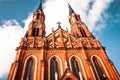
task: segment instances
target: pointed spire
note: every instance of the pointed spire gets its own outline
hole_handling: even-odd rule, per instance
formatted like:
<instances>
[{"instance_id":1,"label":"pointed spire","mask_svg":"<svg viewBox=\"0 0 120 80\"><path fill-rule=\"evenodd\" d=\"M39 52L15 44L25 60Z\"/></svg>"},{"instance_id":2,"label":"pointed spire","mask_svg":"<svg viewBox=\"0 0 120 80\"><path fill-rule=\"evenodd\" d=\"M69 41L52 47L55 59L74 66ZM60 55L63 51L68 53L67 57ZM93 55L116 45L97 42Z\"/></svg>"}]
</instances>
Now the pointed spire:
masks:
<instances>
[{"instance_id":1,"label":"pointed spire","mask_svg":"<svg viewBox=\"0 0 120 80\"><path fill-rule=\"evenodd\" d=\"M70 5L69 4L68 2L69 12L69 17L73 12L74 14L74 11Z\"/></svg>"},{"instance_id":2,"label":"pointed spire","mask_svg":"<svg viewBox=\"0 0 120 80\"><path fill-rule=\"evenodd\" d=\"M40 0L40 3L38 8L37 11L40 10L42 12L43 12L42 7L42 0Z\"/></svg>"}]
</instances>

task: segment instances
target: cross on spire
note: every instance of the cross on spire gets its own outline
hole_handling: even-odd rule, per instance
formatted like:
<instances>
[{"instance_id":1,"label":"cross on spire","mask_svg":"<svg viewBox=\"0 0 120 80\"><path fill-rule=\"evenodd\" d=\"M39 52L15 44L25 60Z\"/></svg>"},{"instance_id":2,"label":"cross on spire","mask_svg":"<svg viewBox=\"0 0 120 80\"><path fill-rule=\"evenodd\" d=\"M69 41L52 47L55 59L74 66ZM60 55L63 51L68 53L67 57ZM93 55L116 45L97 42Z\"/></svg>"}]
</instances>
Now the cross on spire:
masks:
<instances>
[{"instance_id":1,"label":"cross on spire","mask_svg":"<svg viewBox=\"0 0 120 80\"><path fill-rule=\"evenodd\" d=\"M58 21L58 23L57 21L58 26L62 26L60 24L62 23Z\"/></svg>"}]
</instances>

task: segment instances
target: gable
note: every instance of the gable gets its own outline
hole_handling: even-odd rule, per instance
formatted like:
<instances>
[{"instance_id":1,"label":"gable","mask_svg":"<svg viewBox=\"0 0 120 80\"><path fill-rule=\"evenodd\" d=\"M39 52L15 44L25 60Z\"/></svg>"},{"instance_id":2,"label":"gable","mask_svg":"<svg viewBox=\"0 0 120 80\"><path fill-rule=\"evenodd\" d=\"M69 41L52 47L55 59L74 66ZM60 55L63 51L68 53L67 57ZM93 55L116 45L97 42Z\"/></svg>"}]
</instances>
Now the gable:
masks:
<instances>
[{"instance_id":1,"label":"gable","mask_svg":"<svg viewBox=\"0 0 120 80\"><path fill-rule=\"evenodd\" d=\"M48 37L47 35L47 47L52 48L64 48L62 47L69 48L73 48L74 47L75 48L79 47L79 43L75 37L69 33L68 32L68 31L63 30L61 27L51 33Z\"/></svg>"},{"instance_id":2,"label":"gable","mask_svg":"<svg viewBox=\"0 0 120 80\"><path fill-rule=\"evenodd\" d=\"M65 72L61 78L60 80L78 80L68 68L67 68Z\"/></svg>"}]
</instances>

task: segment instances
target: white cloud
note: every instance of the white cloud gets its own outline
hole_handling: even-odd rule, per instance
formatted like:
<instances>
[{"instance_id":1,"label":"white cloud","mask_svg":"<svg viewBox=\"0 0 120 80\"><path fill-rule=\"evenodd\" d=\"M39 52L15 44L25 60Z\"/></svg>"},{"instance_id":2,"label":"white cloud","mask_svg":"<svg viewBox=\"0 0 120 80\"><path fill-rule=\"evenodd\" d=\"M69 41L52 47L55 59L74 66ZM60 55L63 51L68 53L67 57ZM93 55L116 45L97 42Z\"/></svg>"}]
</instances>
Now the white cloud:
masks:
<instances>
[{"instance_id":1,"label":"white cloud","mask_svg":"<svg viewBox=\"0 0 120 80\"><path fill-rule=\"evenodd\" d=\"M63 29L66 29L66 27L69 27L68 20L68 6L66 1L64 0L65 1L61 0L48 0L44 5L45 8L44 11L46 18L45 23L46 21L46 31L48 35L51 31L52 27L55 29L58 27L57 24L58 20L59 21L63 24L61 24Z\"/></svg>"},{"instance_id":2,"label":"white cloud","mask_svg":"<svg viewBox=\"0 0 120 80\"><path fill-rule=\"evenodd\" d=\"M76 13L80 14L82 21L86 23L91 31L99 31L103 28L105 27L105 22L103 14L105 14L105 8L106 10L112 0L67 0L69 1L63 0L47 0L44 5L44 12L46 16L46 20L45 21L46 25L46 29L47 35L51 32L52 27L54 27L56 29L58 27L56 23L59 21L62 23L61 25L63 29L66 29L66 26L70 31L70 24L69 26L68 16L69 14L67 2L69 2L72 7ZM27 29L29 24L32 19L32 15L29 15L27 19L25 20L23 20L25 24L25 26L23 29L16 20L11 20L5 21L4 20L3 25L0 26L0 38L1 36L0 43L0 77L7 72L8 72L12 62L14 61L15 55L16 54L15 49L18 46L21 39L24 35ZM101 24L96 24L99 22Z\"/></svg>"},{"instance_id":3,"label":"white cloud","mask_svg":"<svg viewBox=\"0 0 120 80\"><path fill-rule=\"evenodd\" d=\"M20 42L22 37L24 37L27 27L28 29L28 24L29 24L31 20L31 16L30 14L26 20L24 20L25 26L23 29L16 20L13 20L3 21L3 25L0 26L0 38L1 36L0 41L0 66L1 64L0 69L0 77L1 77L8 72L9 72L9 70L11 66L11 65L15 58L16 52L15 50L18 45L19 47L19 42Z\"/></svg>"},{"instance_id":4,"label":"white cloud","mask_svg":"<svg viewBox=\"0 0 120 80\"><path fill-rule=\"evenodd\" d=\"M105 19L104 15L106 15L105 12L105 11L108 7L112 1L113 0L66 0L68 1L64 0L47 0L44 5L44 9L45 7L44 11L46 16L46 30L51 30L51 27L54 27L56 30L57 26L56 24L59 20L62 23L62 25L61 23L63 29L67 28L65 27L69 28L70 31L70 26L68 20L69 11L68 10L68 6L67 4L68 2L76 13L80 14L80 16L83 22L87 25L89 26L87 27L91 30L89 31L93 31L95 32L99 31L105 27L105 21L104 17ZM47 31L47 34L51 32L49 31ZM101 24L96 24L99 22Z\"/></svg>"},{"instance_id":5,"label":"white cloud","mask_svg":"<svg viewBox=\"0 0 120 80\"><path fill-rule=\"evenodd\" d=\"M24 20L23 21L25 25L24 28L26 30L28 30L28 27L31 21L32 21L33 15L32 13L29 13L28 18Z\"/></svg>"},{"instance_id":6,"label":"white cloud","mask_svg":"<svg viewBox=\"0 0 120 80\"><path fill-rule=\"evenodd\" d=\"M11 64L12 63L15 56L15 49L17 44L18 46L20 39L20 37L18 37L23 35L23 30L19 24L16 20L10 20L8 21L4 21L4 23L1 27L0 25L0 38L1 36L0 43L0 50L1 48L0 53L0 64L3 66L0 66L0 76L4 75L2 74L8 72L9 70L9 68Z\"/></svg>"}]
</instances>

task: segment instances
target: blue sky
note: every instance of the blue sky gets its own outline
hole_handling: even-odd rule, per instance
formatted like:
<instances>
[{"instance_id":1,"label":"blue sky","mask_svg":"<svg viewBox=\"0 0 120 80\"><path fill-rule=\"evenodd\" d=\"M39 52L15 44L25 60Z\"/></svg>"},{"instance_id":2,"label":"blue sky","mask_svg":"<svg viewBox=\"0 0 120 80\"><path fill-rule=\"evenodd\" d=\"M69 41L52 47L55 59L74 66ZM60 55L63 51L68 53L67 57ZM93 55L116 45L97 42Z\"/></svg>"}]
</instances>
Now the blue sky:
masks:
<instances>
[{"instance_id":1,"label":"blue sky","mask_svg":"<svg viewBox=\"0 0 120 80\"><path fill-rule=\"evenodd\" d=\"M120 41L120 16L120 8L119 3L120 5L120 0L106 0L106 2L103 0L100 2L93 0L79 0L81 1L76 0L72 1L68 0L47 0L43 6L46 17L46 30L48 33L46 34L48 34L52 31L49 31L50 28L50 30L53 28L52 27L56 29L57 28L56 23L58 21L60 21L62 26L62 28L66 29L66 27L70 29L68 23L68 7L66 7L67 3L68 2L69 2L71 6L72 6L76 13L80 14L82 21L87 25L90 30L95 36L95 37L99 39L103 46L106 47L107 54L114 64L120 74ZM32 17L32 13L36 10L39 4L39 0L0 0L0 36L1 36L0 40L1 44L0 49L1 47L0 54L0 65L3 65L3 67L0 67L0 75L0 79L4 80L5 79L10 67L10 64L14 61L15 53L16 55L15 50L13 53L12 51L19 45L20 39L21 38L23 37L26 29L24 28L27 27L28 27L28 23L29 23ZM9 66L2 71L2 70L4 66L6 67L7 63ZM99 6L95 5L98 3L102 6ZM10 52L6 52L7 50ZM15 41L14 42L14 43L11 42ZM53 18L50 17L52 16ZM8 49L13 49L11 50Z\"/></svg>"},{"instance_id":2,"label":"blue sky","mask_svg":"<svg viewBox=\"0 0 120 80\"><path fill-rule=\"evenodd\" d=\"M116 67L120 74L120 45L119 47L120 43L119 40L120 42L120 12L119 14L120 10L120 8L119 4L120 6L120 1L118 0L114 0L110 5L110 6L106 11L109 17L108 18L106 22L107 22L106 25L107 27L101 31L99 38L100 36L100 40L104 47L105 45L107 52L107 53L109 57L112 61Z\"/></svg>"}]
</instances>

